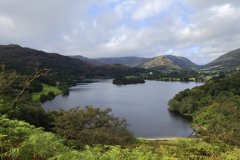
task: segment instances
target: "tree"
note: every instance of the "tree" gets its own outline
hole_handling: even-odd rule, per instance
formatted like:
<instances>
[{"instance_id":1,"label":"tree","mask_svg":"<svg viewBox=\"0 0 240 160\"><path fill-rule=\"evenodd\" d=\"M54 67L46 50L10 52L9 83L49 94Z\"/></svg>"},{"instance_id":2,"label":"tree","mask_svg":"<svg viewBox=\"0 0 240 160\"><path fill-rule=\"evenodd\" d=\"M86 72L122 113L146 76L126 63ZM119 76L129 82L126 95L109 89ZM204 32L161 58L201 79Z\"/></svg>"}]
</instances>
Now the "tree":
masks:
<instances>
[{"instance_id":1,"label":"tree","mask_svg":"<svg viewBox=\"0 0 240 160\"><path fill-rule=\"evenodd\" d=\"M84 110L80 107L73 108L67 111L60 109L59 114L63 116L53 115L54 119L53 125L56 126L52 129L57 132L56 133L69 139L73 139L77 140L77 146L82 142L85 144L100 144L123 145L130 142L133 138L133 133L127 129L131 126L128 124L126 119L119 119L119 117L114 117L113 114L110 114L111 110L110 108L103 110L98 109L100 108L94 108L91 106L85 106Z\"/></svg>"},{"instance_id":2,"label":"tree","mask_svg":"<svg viewBox=\"0 0 240 160\"><path fill-rule=\"evenodd\" d=\"M43 102L47 100L48 100L48 98L45 94L41 94L39 100Z\"/></svg>"},{"instance_id":3,"label":"tree","mask_svg":"<svg viewBox=\"0 0 240 160\"><path fill-rule=\"evenodd\" d=\"M51 92L48 92L47 98L50 99L54 99L55 97L55 96L54 92L50 91Z\"/></svg>"},{"instance_id":4,"label":"tree","mask_svg":"<svg viewBox=\"0 0 240 160\"><path fill-rule=\"evenodd\" d=\"M62 88L62 94L65 95L69 95L69 89L65 84Z\"/></svg>"},{"instance_id":5,"label":"tree","mask_svg":"<svg viewBox=\"0 0 240 160\"><path fill-rule=\"evenodd\" d=\"M14 83L18 76L15 71L11 72L6 72L5 69L5 65L2 63L1 62L0 68L1 72L0 73L0 93L3 94L10 88L11 88L12 84Z\"/></svg>"},{"instance_id":6,"label":"tree","mask_svg":"<svg viewBox=\"0 0 240 160\"><path fill-rule=\"evenodd\" d=\"M29 86L31 82L35 80L37 78L45 76L49 76L48 73L50 70L51 72L51 68L47 69L47 68L39 70L39 64L36 64L35 67L35 72L34 74L29 76L26 80L22 90L17 96L13 104L13 111L12 118L14 118L16 113L17 103L19 99L26 90L28 86Z\"/></svg>"}]
</instances>

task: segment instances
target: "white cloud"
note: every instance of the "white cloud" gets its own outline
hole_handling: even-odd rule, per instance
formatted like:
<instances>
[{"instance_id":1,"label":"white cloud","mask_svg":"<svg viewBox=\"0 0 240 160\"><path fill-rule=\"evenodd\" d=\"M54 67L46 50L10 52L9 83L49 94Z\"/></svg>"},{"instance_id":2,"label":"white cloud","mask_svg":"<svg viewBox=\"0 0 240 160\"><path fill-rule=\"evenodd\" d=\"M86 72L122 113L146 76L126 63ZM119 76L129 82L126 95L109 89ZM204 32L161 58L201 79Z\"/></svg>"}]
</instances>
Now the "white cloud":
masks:
<instances>
[{"instance_id":1,"label":"white cloud","mask_svg":"<svg viewBox=\"0 0 240 160\"><path fill-rule=\"evenodd\" d=\"M111 38L110 42L109 42L103 46L106 46L104 47L111 48L116 47L120 45L126 40L127 36L125 35L122 36L117 38L115 37Z\"/></svg>"},{"instance_id":2,"label":"white cloud","mask_svg":"<svg viewBox=\"0 0 240 160\"><path fill-rule=\"evenodd\" d=\"M15 29L15 25L12 19L2 16L0 16L0 23L1 29L5 28L10 29Z\"/></svg>"},{"instance_id":3,"label":"white cloud","mask_svg":"<svg viewBox=\"0 0 240 160\"><path fill-rule=\"evenodd\" d=\"M167 1L161 0L100 0L96 1L88 0L64 0L60 1L56 0L47 1L11 0L0 0L0 44L6 44L15 43L23 46L67 55L78 54L91 58L96 57L138 56L149 57L154 57L158 55L169 54L181 56L185 56L196 63L206 63L231 50L239 48L240 40L240 30L239 26L240 18L240 0L203 0L199 1L187 0L171 0ZM198 45L201 48L197 52L191 48ZM88 10L93 6L93 11Z\"/></svg>"},{"instance_id":4,"label":"white cloud","mask_svg":"<svg viewBox=\"0 0 240 160\"><path fill-rule=\"evenodd\" d=\"M172 2L172 0L164 1L166 0L154 0L150 1L148 0L144 0L140 2L140 5L138 5L137 9L133 12L132 17L135 20L142 20L146 18L154 16L164 11L167 11L169 8Z\"/></svg>"},{"instance_id":5,"label":"white cloud","mask_svg":"<svg viewBox=\"0 0 240 160\"><path fill-rule=\"evenodd\" d=\"M97 25L96 21L93 21L93 27L96 28L97 26Z\"/></svg>"},{"instance_id":6,"label":"white cloud","mask_svg":"<svg viewBox=\"0 0 240 160\"><path fill-rule=\"evenodd\" d=\"M210 10L211 11L218 16L222 18L223 17L227 16L231 16L234 10L231 6L230 4L224 4L226 5L212 7Z\"/></svg>"}]
</instances>

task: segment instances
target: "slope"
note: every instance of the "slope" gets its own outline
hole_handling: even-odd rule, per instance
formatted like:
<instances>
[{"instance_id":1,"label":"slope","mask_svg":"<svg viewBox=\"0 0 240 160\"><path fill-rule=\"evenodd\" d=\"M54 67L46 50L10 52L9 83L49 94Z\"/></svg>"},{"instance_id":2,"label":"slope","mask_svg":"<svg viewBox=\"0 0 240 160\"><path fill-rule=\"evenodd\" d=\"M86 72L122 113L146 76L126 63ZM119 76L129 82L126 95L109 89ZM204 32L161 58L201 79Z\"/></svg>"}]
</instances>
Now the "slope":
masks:
<instances>
[{"instance_id":1,"label":"slope","mask_svg":"<svg viewBox=\"0 0 240 160\"><path fill-rule=\"evenodd\" d=\"M202 66L202 68L228 68L235 67L240 65L240 49L236 49L236 50L231 51L221 56L215 60L207 64Z\"/></svg>"},{"instance_id":2,"label":"slope","mask_svg":"<svg viewBox=\"0 0 240 160\"><path fill-rule=\"evenodd\" d=\"M80 75L84 74L87 70L91 68L93 65L87 62L83 61L79 59L76 59L54 53L48 53L41 51L28 48L24 48L18 45L0 45L0 62L4 62L5 65L7 70L9 69L13 69L20 73L25 74L32 74L36 63L40 63L41 64L39 68L45 68L45 67L54 69L58 70L55 72L63 72L63 74L68 75Z\"/></svg>"},{"instance_id":3,"label":"slope","mask_svg":"<svg viewBox=\"0 0 240 160\"><path fill-rule=\"evenodd\" d=\"M115 58L100 58L96 59L99 60L107 64L119 64L132 67L140 67L145 63L153 59L154 58L149 58L133 57L117 57Z\"/></svg>"},{"instance_id":4,"label":"slope","mask_svg":"<svg viewBox=\"0 0 240 160\"><path fill-rule=\"evenodd\" d=\"M141 67L147 68L158 69L163 69L171 67L172 68L177 68L181 69L186 68L190 68L196 66L198 66L197 65L193 63L189 60L183 57L174 56L170 55L165 55L167 56L159 56L153 59L153 60L146 63Z\"/></svg>"},{"instance_id":5,"label":"slope","mask_svg":"<svg viewBox=\"0 0 240 160\"><path fill-rule=\"evenodd\" d=\"M77 56L70 56L68 57L80 59L87 62L92 64L95 65L100 66L106 63L100 60L94 59L90 59L86 57L79 55L75 55Z\"/></svg>"}]
</instances>

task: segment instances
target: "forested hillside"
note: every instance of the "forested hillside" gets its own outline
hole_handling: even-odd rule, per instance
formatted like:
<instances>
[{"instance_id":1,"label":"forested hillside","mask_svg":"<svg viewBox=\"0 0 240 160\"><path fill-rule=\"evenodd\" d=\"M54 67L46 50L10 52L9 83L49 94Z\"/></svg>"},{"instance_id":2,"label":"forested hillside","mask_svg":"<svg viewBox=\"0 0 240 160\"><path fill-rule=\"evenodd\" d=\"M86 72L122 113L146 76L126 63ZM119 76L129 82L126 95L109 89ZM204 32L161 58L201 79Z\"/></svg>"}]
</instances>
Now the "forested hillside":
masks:
<instances>
[{"instance_id":1,"label":"forested hillside","mask_svg":"<svg viewBox=\"0 0 240 160\"><path fill-rule=\"evenodd\" d=\"M39 69L40 68L46 68L44 67L55 69L56 72L60 72L67 76L72 75L84 75L92 66L91 64L78 59L74 59L69 57L60 55L55 53L48 53L28 48L24 48L18 45L0 45L0 62L4 62L5 65L7 70L12 69L16 70L18 73L25 74L31 74L34 72L34 68L36 63L40 63Z\"/></svg>"},{"instance_id":2,"label":"forested hillside","mask_svg":"<svg viewBox=\"0 0 240 160\"><path fill-rule=\"evenodd\" d=\"M7 70L16 70L16 72L27 75L29 75L33 73L36 67L36 63L41 64L37 67L42 68L52 68L52 73L56 73L53 78L59 81L66 80L70 78L73 79L78 79L81 75L87 78L91 78L97 76L110 77L114 77L119 75L123 75L127 76L139 73L145 73L151 71L144 69L140 68L128 67L120 65L109 65L95 66L85 61L75 58L71 58L67 56L63 56L55 53L48 53L28 48L24 48L18 45L0 45L0 63L3 62Z\"/></svg>"},{"instance_id":3,"label":"forested hillside","mask_svg":"<svg viewBox=\"0 0 240 160\"><path fill-rule=\"evenodd\" d=\"M203 140L187 139L179 139L171 141L148 141L141 138L137 139L133 138L133 134L129 129L129 125L126 119L122 119L114 116L111 112L110 108L103 110L90 106L73 108L67 111L60 109L60 111L45 112L40 105L32 100L31 96L27 90L24 93L18 100L16 98L22 90L22 86L26 85L26 76L21 75L13 71L4 70L4 65L1 65L0 78L0 135L1 159L9 160L12 159L50 159L54 160L59 159L121 159L188 159L240 159L239 138L239 90L233 89L238 87L239 73L233 75L222 79L217 79L212 82L206 83L206 86L201 88L203 94L194 94L188 90L184 91L175 101L182 102L181 98L194 97L193 99L199 97L199 103L196 99L196 104L203 102L207 105L212 104L208 107L202 107L195 109L194 127L202 136ZM12 105L17 103L16 113L14 118L11 117L15 110ZM185 109L182 113L190 111ZM215 93L213 89L219 90ZM207 99L203 98L207 94ZM210 87L215 86L215 88Z\"/></svg>"},{"instance_id":4,"label":"forested hillside","mask_svg":"<svg viewBox=\"0 0 240 160\"><path fill-rule=\"evenodd\" d=\"M188 69L192 67L194 67L198 66L186 58L177 56L167 55L165 56L159 56L154 58L150 58L132 57L123 57L109 58L105 58L89 59L85 57L81 56L70 56L73 57L78 58L86 61L93 64L97 64L98 65L102 63L107 64L120 64L125 66L136 67L151 69L164 69L169 68Z\"/></svg>"},{"instance_id":5,"label":"forested hillside","mask_svg":"<svg viewBox=\"0 0 240 160\"><path fill-rule=\"evenodd\" d=\"M240 146L240 82L240 71L225 77L223 75L216 79L205 83L204 85L196 87L192 89L187 89L177 94L174 98L170 100L168 104L171 110L178 111L182 114L188 114L193 115L193 122L192 127L199 133L201 137L205 138L209 141L219 140L220 141L227 144L232 145Z\"/></svg>"}]
</instances>

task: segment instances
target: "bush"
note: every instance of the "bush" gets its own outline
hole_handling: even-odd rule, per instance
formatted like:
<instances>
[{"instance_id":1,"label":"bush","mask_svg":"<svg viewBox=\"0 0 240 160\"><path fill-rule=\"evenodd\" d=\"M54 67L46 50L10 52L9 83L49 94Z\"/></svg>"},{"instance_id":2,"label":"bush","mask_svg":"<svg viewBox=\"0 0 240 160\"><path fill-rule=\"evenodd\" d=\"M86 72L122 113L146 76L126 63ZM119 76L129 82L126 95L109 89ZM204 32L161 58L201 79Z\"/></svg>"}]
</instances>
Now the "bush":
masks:
<instances>
[{"instance_id":1,"label":"bush","mask_svg":"<svg viewBox=\"0 0 240 160\"><path fill-rule=\"evenodd\" d=\"M66 85L62 87L62 94L65 95L69 95L69 89Z\"/></svg>"},{"instance_id":2,"label":"bush","mask_svg":"<svg viewBox=\"0 0 240 160\"><path fill-rule=\"evenodd\" d=\"M49 93L48 91L47 97L49 100L52 99L56 98L55 97L55 96L54 92L50 91Z\"/></svg>"},{"instance_id":3,"label":"bush","mask_svg":"<svg viewBox=\"0 0 240 160\"><path fill-rule=\"evenodd\" d=\"M85 144L98 144L119 145L125 145L133 140L133 133L127 129L131 126L128 124L126 119L121 119L118 117L114 117L112 113L110 115L111 109L109 108L105 110L101 110L98 108L94 108L91 106L85 106L84 110L80 107L73 108L67 111L60 109L60 115L54 116L53 114L54 120L53 125L56 126L52 129L62 136L64 136L69 139L81 140Z\"/></svg>"},{"instance_id":4,"label":"bush","mask_svg":"<svg viewBox=\"0 0 240 160\"><path fill-rule=\"evenodd\" d=\"M40 98L38 99L43 102L48 100L48 98L45 94L41 94Z\"/></svg>"}]
</instances>

